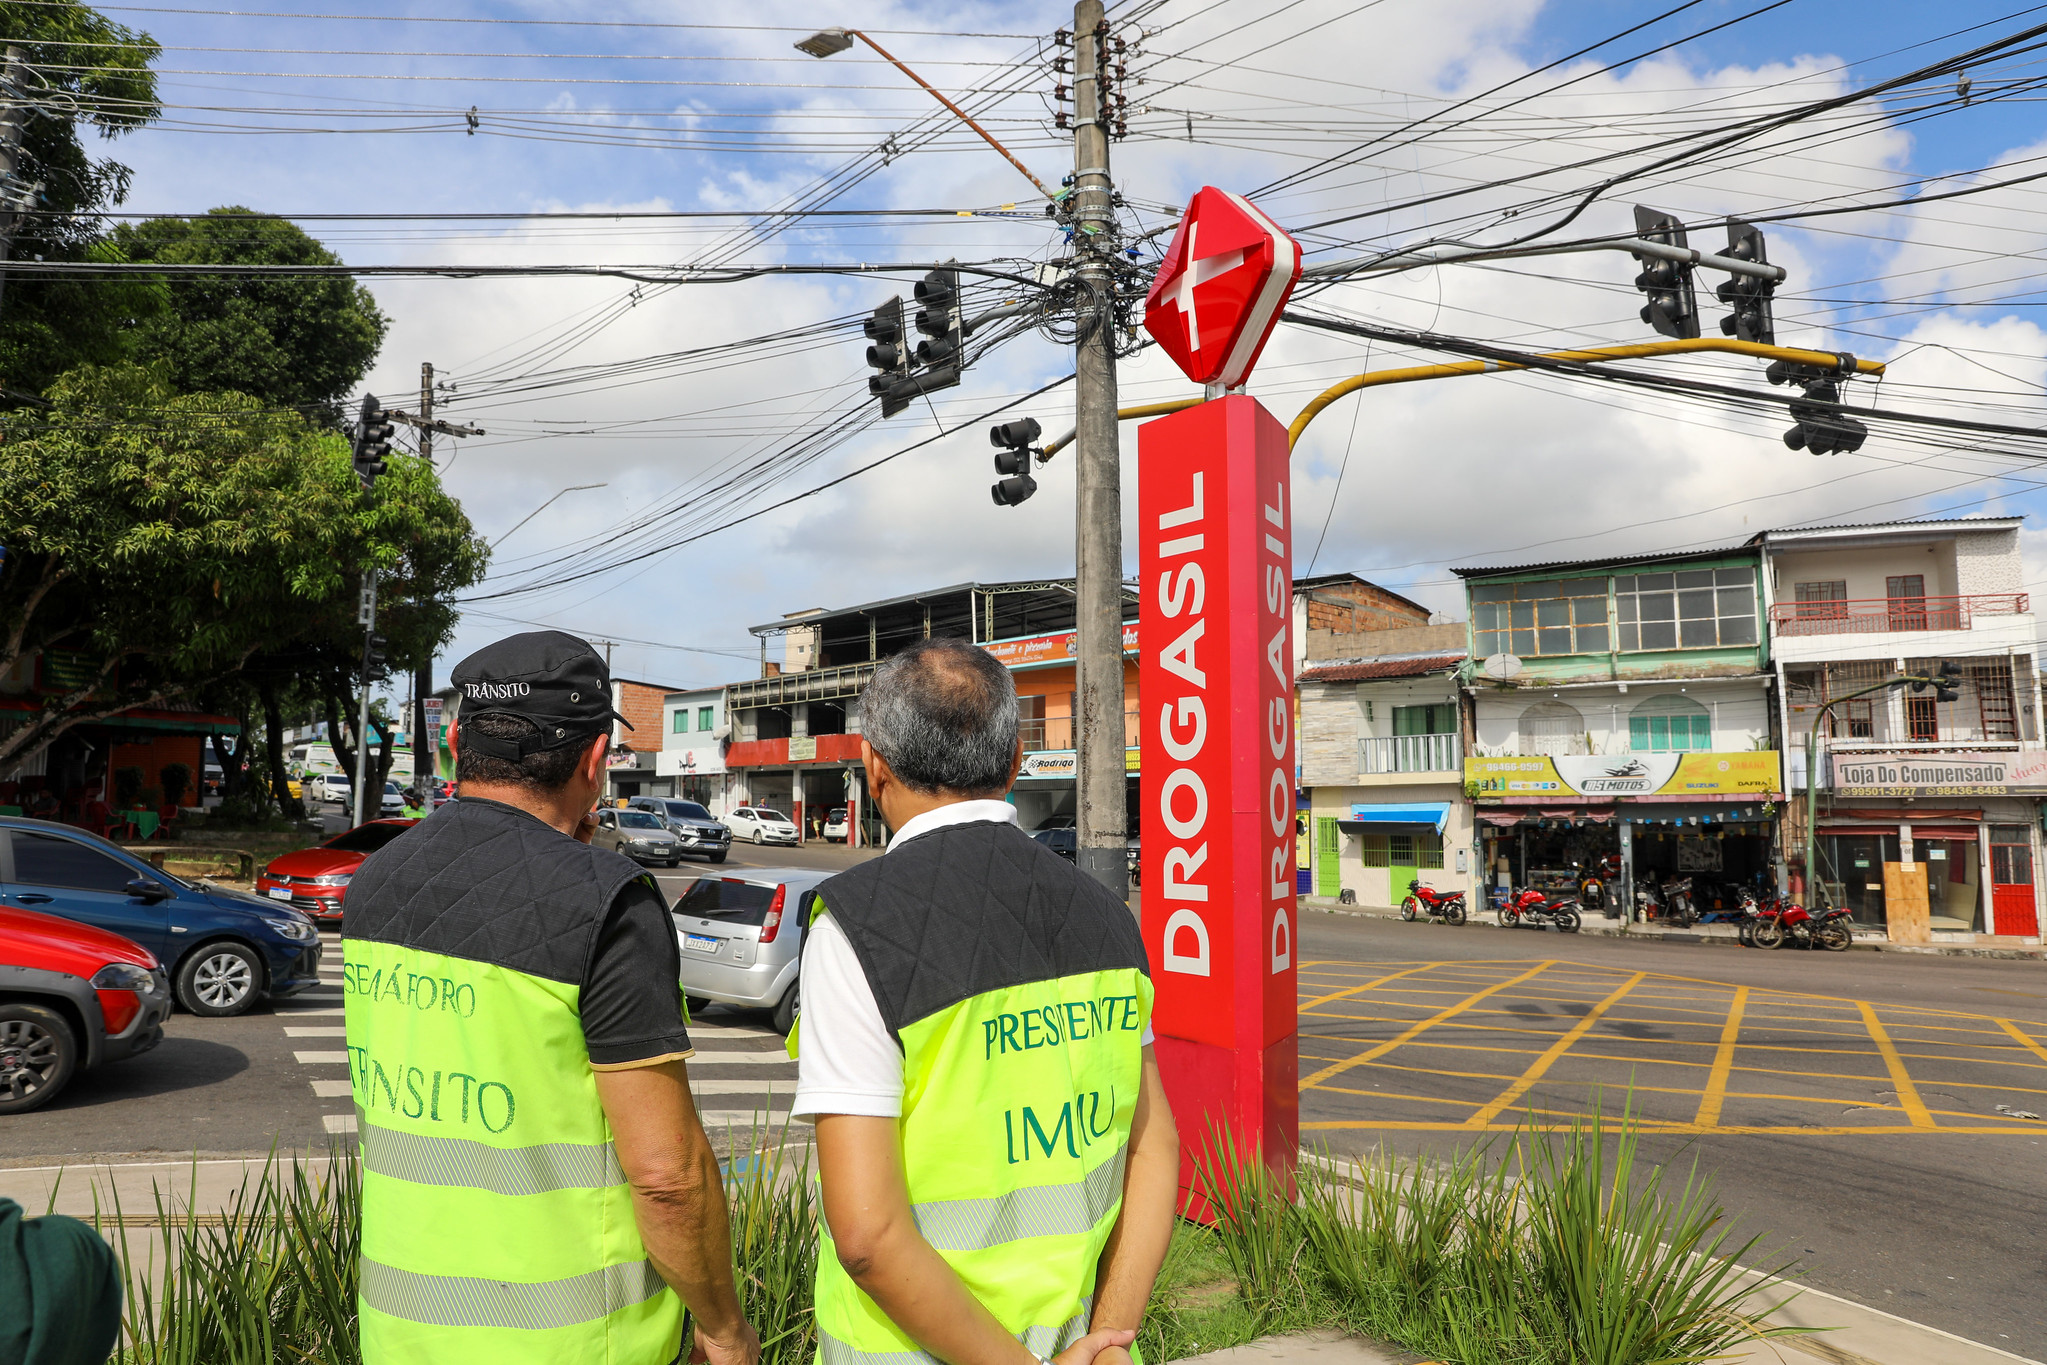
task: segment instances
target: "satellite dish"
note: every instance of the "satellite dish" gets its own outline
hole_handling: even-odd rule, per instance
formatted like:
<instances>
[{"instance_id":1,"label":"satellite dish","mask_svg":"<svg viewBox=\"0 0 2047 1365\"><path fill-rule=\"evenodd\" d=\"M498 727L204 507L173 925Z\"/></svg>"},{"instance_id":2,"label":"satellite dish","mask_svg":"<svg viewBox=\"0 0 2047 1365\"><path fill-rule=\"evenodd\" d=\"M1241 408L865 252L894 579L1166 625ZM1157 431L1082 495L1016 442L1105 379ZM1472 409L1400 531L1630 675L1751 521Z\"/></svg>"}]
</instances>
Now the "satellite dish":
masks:
<instances>
[{"instance_id":1,"label":"satellite dish","mask_svg":"<svg viewBox=\"0 0 2047 1365\"><path fill-rule=\"evenodd\" d=\"M1523 665L1520 658L1511 654L1501 653L1488 657L1483 661L1482 670L1489 677L1503 681L1509 680L1515 677L1522 671Z\"/></svg>"}]
</instances>

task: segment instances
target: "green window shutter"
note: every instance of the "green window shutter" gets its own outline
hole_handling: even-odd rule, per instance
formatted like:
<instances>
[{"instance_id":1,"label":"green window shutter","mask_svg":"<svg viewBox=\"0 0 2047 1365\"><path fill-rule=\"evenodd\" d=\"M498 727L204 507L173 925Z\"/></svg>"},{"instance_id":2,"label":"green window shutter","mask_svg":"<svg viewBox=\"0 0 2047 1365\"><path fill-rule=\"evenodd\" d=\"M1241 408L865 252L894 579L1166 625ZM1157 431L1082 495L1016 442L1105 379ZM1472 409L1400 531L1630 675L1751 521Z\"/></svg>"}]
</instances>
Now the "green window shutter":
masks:
<instances>
[{"instance_id":1,"label":"green window shutter","mask_svg":"<svg viewBox=\"0 0 2047 1365\"><path fill-rule=\"evenodd\" d=\"M710 706L699 707L698 716L698 730L705 732L711 731L714 724L714 708Z\"/></svg>"},{"instance_id":2,"label":"green window shutter","mask_svg":"<svg viewBox=\"0 0 2047 1365\"><path fill-rule=\"evenodd\" d=\"M1315 822L1314 877L1315 895L1322 897L1334 898L1340 894L1341 886L1339 861L1340 833L1338 821L1332 818L1316 817Z\"/></svg>"},{"instance_id":3,"label":"green window shutter","mask_svg":"<svg viewBox=\"0 0 2047 1365\"><path fill-rule=\"evenodd\" d=\"M1651 748L1648 717L1631 717L1629 723L1631 749L1638 752L1650 752Z\"/></svg>"},{"instance_id":4,"label":"green window shutter","mask_svg":"<svg viewBox=\"0 0 2047 1365\"><path fill-rule=\"evenodd\" d=\"M1427 707L1407 706L1394 706L1393 711L1394 735L1399 736L1413 735L1425 732Z\"/></svg>"},{"instance_id":5,"label":"green window shutter","mask_svg":"<svg viewBox=\"0 0 2047 1365\"><path fill-rule=\"evenodd\" d=\"M689 729L689 714L687 708L679 708L673 713L672 728L672 733L687 733Z\"/></svg>"}]
</instances>

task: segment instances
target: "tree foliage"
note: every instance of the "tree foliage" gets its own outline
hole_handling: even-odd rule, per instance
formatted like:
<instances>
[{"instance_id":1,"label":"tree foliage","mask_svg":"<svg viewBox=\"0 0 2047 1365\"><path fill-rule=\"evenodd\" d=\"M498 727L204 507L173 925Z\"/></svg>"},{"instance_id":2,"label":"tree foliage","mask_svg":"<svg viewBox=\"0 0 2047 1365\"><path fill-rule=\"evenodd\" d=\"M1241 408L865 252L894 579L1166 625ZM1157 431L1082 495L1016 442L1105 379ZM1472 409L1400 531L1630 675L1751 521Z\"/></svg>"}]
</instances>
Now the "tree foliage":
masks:
<instances>
[{"instance_id":1,"label":"tree foliage","mask_svg":"<svg viewBox=\"0 0 2047 1365\"><path fill-rule=\"evenodd\" d=\"M20 676L32 653L43 651L43 712L0 740L0 769L30 755L79 722L191 695L253 666L268 676L290 676L354 654L361 641L354 617L363 568L374 567L380 575L380 627L401 667L428 657L450 636L454 613L445 598L481 577L488 551L426 462L395 455L371 499L360 493L343 438L241 394L178 394L154 368L82 367L53 385L49 410L16 410L0 433L0 683Z\"/></svg>"},{"instance_id":2,"label":"tree foliage","mask_svg":"<svg viewBox=\"0 0 2047 1365\"><path fill-rule=\"evenodd\" d=\"M173 384L188 391L237 391L276 407L297 409L337 423L341 401L364 375L381 346L387 323L368 290L341 277L167 276L160 285L167 307L137 321L133 343L135 359L163 363ZM124 259L137 262L257 265L337 265L341 260L291 222L238 207L223 207L196 218L157 218L116 228L111 244Z\"/></svg>"},{"instance_id":3,"label":"tree foliage","mask_svg":"<svg viewBox=\"0 0 2047 1365\"><path fill-rule=\"evenodd\" d=\"M149 35L113 22L76 0L0 0L0 47L20 46L27 67L19 177L38 188L34 211L21 217L11 235L13 257L65 261L114 259L99 212L124 202L133 173L119 161L91 156L84 137L114 138L152 121L161 113L151 66L161 49ZM40 391L59 374L82 362L111 362L122 355L131 329L166 306L160 289L147 280L69 280L16 276L7 281L4 313L0 313L0 377L12 390Z\"/></svg>"}]
</instances>

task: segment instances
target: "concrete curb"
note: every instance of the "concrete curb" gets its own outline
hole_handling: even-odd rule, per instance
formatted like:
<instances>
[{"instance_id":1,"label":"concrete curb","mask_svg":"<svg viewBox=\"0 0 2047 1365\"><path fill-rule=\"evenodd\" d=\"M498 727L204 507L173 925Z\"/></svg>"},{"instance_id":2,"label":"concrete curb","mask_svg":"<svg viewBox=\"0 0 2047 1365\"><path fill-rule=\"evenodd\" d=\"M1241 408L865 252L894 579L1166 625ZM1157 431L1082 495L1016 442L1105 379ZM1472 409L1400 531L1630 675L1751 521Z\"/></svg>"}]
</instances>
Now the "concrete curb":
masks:
<instances>
[{"instance_id":1,"label":"concrete curb","mask_svg":"<svg viewBox=\"0 0 2047 1365\"><path fill-rule=\"evenodd\" d=\"M1637 941L1683 943L1710 946L1742 947L1732 926L1711 925L1689 930L1662 929L1648 926L1624 928L1619 923L1594 918L1582 921L1580 934ZM1942 957L1961 957L2042 962L2047 960L2047 947L2010 947L1955 944L1903 945L1874 938L1857 938L1851 950ZM1332 914L1361 918L1400 919L1398 908L1345 905L1325 898L1301 897L1298 903L1304 908ZM1505 928L1490 919L1472 915L1464 927Z\"/></svg>"}]
</instances>

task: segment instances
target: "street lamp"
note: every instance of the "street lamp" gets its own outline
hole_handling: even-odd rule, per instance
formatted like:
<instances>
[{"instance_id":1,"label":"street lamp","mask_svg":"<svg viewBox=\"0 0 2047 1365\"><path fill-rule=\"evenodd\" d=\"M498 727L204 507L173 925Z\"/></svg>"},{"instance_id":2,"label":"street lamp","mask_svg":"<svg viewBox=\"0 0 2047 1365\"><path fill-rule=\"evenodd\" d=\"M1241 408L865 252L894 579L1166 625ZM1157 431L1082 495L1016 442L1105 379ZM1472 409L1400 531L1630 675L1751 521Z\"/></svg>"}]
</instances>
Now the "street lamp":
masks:
<instances>
[{"instance_id":1,"label":"street lamp","mask_svg":"<svg viewBox=\"0 0 2047 1365\"><path fill-rule=\"evenodd\" d=\"M1910 685L1914 691L1934 690L1937 702L1953 702L1958 698L1957 671L1952 661L1943 661L1933 675L1902 675L1831 699L1820 708L1809 729L1806 749L1807 821L1805 872L1808 884L1808 900L1816 902L1815 887L1824 895L1824 881L1817 876L1816 846L1817 760L1817 739L1819 728L1836 706L1843 702L1871 694Z\"/></svg>"},{"instance_id":2,"label":"street lamp","mask_svg":"<svg viewBox=\"0 0 2047 1365\"><path fill-rule=\"evenodd\" d=\"M928 92L1021 172L1047 200L1053 198L1052 192L1001 143L956 104L864 33L856 29L832 27L820 31L793 45L799 50L815 58L825 58L850 49L857 38Z\"/></svg>"},{"instance_id":3,"label":"street lamp","mask_svg":"<svg viewBox=\"0 0 2047 1365\"><path fill-rule=\"evenodd\" d=\"M493 550L503 542L507 538L561 497L571 492L597 489L609 486L607 481L593 484L570 486L558 491L489 544Z\"/></svg>"}]
</instances>

